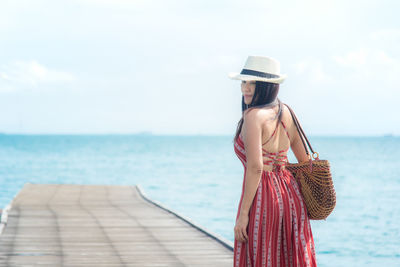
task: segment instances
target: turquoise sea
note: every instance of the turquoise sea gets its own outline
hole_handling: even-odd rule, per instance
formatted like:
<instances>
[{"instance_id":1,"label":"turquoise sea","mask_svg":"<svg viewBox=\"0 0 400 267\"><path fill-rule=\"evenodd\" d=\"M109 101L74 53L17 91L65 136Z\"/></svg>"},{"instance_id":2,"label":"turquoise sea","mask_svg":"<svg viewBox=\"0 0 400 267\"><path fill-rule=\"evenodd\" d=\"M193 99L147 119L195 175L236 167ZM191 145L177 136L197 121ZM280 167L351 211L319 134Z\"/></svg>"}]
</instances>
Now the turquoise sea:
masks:
<instances>
[{"instance_id":1,"label":"turquoise sea","mask_svg":"<svg viewBox=\"0 0 400 267\"><path fill-rule=\"evenodd\" d=\"M233 150L232 136L168 136L146 135L15 135L1 134L0 139L0 207L4 208L25 183L110 184L131 185L140 184L147 196L159 202L201 225L233 242L233 229L243 181L243 167ZM326 221L312 221L312 228L316 249L318 266L400 266L400 137L347 137L309 136L309 140L322 159L330 160L337 195L337 206ZM293 162L295 157L290 152L289 160Z\"/></svg>"}]
</instances>

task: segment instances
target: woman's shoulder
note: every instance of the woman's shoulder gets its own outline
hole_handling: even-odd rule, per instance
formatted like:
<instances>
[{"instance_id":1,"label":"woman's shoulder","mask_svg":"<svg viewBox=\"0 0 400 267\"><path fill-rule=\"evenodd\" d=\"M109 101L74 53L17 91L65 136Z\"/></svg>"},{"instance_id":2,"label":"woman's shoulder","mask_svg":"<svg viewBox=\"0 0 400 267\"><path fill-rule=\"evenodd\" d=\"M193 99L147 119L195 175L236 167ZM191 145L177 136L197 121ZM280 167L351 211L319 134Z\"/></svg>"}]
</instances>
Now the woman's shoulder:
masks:
<instances>
[{"instance_id":1,"label":"woman's shoulder","mask_svg":"<svg viewBox=\"0 0 400 267\"><path fill-rule=\"evenodd\" d=\"M260 122L261 123L265 123L265 121L273 120L275 118L279 111L279 107L277 106L273 108L257 108L253 107L248 109L244 111L244 115L243 116L244 120L255 120ZM286 106L282 104L282 112L287 114L289 111Z\"/></svg>"},{"instance_id":2,"label":"woman's shoulder","mask_svg":"<svg viewBox=\"0 0 400 267\"><path fill-rule=\"evenodd\" d=\"M285 116L290 115L290 111L287 105L287 104L282 102L282 110L283 116Z\"/></svg>"},{"instance_id":3,"label":"woman's shoulder","mask_svg":"<svg viewBox=\"0 0 400 267\"><path fill-rule=\"evenodd\" d=\"M286 130L288 130L290 136L293 136L294 132L298 130L297 129L294 123L292 115L290 110L291 109L293 109L289 106L289 107L285 104L283 104L282 107L282 115L281 120L285 125ZM290 107L290 109L289 108Z\"/></svg>"},{"instance_id":4,"label":"woman's shoulder","mask_svg":"<svg viewBox=\"0 0 400 267\"><path fill-rule=\"evenodd\" d=\"M255 108L249 108L244 111L243 118L245 122L250 122L248 121L256 122L260 120L260 113L259 109Z\"/></svg>"},{"instance_id":5,"label":"woman's shoulder","mask_svg":"<svg viewBox=\"0 0 400 267\"><path fill-rule=\"evenodd\" d=\"M246 109L244 112L243 116L244 120L250 120L261 121L265 120L266 115L271 114L274 112L270 109L263 109L252 107L253 108Z\"/></svg>"},{"instance_id":6,"label":"woman's shoulder","mask_svg":"<svg viewBox=\"0 0 400 267\"><path fill-rule=\"evenodd\" d=\"M291 113L291 109L293 112L293 110L290 106L285 103L285 104L282 105L282 108L283 116L285 119L287 121L291 123L293 122L292 114Z\"/></svg>"}]
</instances>

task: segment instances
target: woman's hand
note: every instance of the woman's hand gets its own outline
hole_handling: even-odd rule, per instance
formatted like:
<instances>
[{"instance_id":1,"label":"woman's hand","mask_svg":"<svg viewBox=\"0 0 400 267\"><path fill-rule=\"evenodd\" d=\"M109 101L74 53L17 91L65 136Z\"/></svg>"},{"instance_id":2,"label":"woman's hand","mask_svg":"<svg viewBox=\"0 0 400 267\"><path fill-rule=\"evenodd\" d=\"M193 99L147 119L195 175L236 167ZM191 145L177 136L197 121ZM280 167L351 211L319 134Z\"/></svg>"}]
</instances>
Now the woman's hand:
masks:
<instances>
[{"instance_id":1,"label":"woman's hand","mask_svg":"<svg viewBox=\"0 0 400 267\"><path fill-rule=\"evenodd\" d=\"M249 220L249 215L240 213L240 214L237 220L236 219L236 224L234 228L235 235L235 239L241 242L248 242L247 227Z\"/></svg>"}]
</instances>

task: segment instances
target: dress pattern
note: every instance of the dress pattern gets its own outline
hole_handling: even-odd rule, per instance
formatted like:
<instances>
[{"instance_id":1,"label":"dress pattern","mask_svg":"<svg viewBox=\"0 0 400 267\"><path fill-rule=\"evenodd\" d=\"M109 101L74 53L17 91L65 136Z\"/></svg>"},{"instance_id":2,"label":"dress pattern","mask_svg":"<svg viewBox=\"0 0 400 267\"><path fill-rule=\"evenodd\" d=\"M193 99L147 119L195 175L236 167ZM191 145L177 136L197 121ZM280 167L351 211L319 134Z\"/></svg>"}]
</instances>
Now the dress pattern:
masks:
<instances>
[{"instance_id":1,"label":"dress pattern","mask_svg":"<svg viewBox=\"0 0 400 267\"><path fill-rule=\"evenodd\" d=\"M269 171L264 170L261 175L261 179L249 211L249 223L247 228L248 238L248 242L234 241L234 267L286 267L317 266L314 242L309 219L307 215L307 210L301 195L300 190L296 181L292 174L284 167L287 161L287 154L288 148L273 152L266 151L263 147L264 165L272 165L273 169ZM241 196L237 213L236 220L238 218L244 194L246 171L246 152L240 134L234 145L234 150L244 167L244 176ZM276 127L272 135L263 145L263 146L272 139L279 125L282 125L289 139L289 134L282 120Z\"/></svg>"}]
</instances>

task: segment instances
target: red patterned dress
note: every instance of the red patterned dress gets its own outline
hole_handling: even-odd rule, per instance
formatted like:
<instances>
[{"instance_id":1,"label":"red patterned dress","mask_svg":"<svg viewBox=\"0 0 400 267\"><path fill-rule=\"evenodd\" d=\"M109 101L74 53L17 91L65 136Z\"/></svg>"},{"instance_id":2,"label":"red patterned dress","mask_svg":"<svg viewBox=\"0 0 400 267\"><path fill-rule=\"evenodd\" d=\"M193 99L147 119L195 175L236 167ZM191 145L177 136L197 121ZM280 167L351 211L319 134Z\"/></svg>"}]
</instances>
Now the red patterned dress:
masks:
<instances>
[{"instance_id":1,"label":"red patterned dress","mask_svg":"<svg viewBox=\"0 0 400 267\"><path fill-rule=\"evenodd\" d=\"M282 120L276 127L272 135L263 145L264 164L275 166L271 171L264 170L249 212L249 223L247 228L248 238L248 242L240 242L235 239L234 244L234 267L276 267L285 266L289 267L310 266L317 266L313 236L305 204L304 203L297 182L290 172L283 167L287 161L287 152L290 146L290 141L286 143L288 147L276 152L269 152L264 149L264 145L271 140L276 132L279 125L282 125L289 139L289 134ZM240 201L236 218L238 218L244 192L246 172L246 154L243 141L240 136L234 144L234 150L244 167L244 176Z\"/></svg>"}]
</instances>

